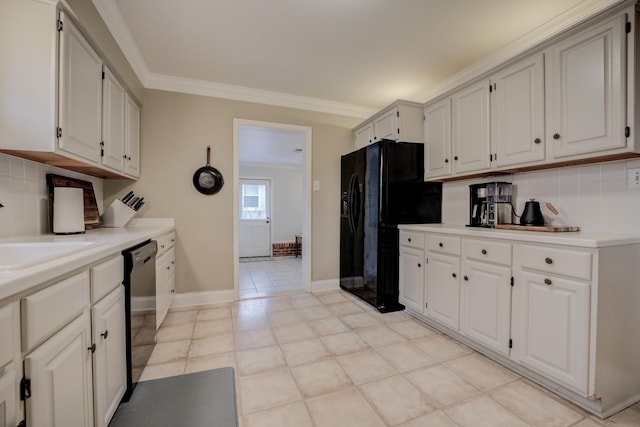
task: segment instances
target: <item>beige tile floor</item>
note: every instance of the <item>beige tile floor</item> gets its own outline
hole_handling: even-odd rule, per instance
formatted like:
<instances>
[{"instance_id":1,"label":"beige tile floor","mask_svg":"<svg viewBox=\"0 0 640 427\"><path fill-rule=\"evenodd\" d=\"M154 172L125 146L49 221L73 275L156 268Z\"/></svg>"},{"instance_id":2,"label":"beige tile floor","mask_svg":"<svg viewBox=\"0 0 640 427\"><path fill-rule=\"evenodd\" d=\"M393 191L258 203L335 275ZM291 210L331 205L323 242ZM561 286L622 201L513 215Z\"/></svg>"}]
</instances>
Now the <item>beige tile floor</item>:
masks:
<instances>
[{"instance_id":1,"label":"beige tile floor","mask_svg":"<svg viewBox=\"0 0 640 427\"><path fill-rule=\"evenodd\" d=\"M274 257L267 261L240 262L239 267L239 289L240 299L254 298L287 294L304 291L304 285L302 279L302 257Z\"/></svg>"},{"instance_id":2,"label":"beige tile floor","mask_svg":"<svg viewBox=\"0 0 640 427\"><path fill-rule=\"evenodd\" d=\"M321 294L301 294L244 300L236 303L171 310L158 333L156 346L142 375L143 380L170 376L227 366L235 367L239 420L241 427L368 426L538 426L542 427L561 426L592 427L603 426L640 426L640 403L606 420L593 417L581 409L539 387L401 312L381 314L348 293L334 291Z\"/></svg>"}]
</instances>

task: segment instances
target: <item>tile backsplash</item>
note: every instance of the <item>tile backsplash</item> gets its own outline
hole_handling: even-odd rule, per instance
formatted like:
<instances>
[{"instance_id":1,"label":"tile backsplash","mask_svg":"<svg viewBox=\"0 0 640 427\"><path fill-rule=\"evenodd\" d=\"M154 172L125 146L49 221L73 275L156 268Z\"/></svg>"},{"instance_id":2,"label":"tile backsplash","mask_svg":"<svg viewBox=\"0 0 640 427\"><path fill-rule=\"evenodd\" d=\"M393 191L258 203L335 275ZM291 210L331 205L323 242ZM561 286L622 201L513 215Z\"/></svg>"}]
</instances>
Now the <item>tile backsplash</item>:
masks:
<instances>
[{"instance_id":1,"label":"tile backsplash","mask_svg":"<svg viewBox=\"0 0 640 427\"><path fill-rule=\"evenodd\" d=\"M627 189L627 169L632 168L640 168L640 159L599 164L562 168L500 176L484 179L449 182L443 185L443 222L451 224L469 224L469 185L482 182L504 181L513 183L515 200L514 207L517 214L522 213L526 201L533 197L539 201L547 223L555 225L578 225L585 231L600 231L626 233L640 233L640 189ZM550 201L560 213L556 216L544 206Z\"/></svg>"},{"instance_id":2,"label":"tile backsplash","mask_svg":"<svg viewBox=\"0 0 640 427\"><path fill-rule=\"evenodd\" d=\"M0 204L4 205L0 210L0 239L25 235L42 234L48 234L50 229L48 222L48 194L46 180L46 173L53 173L92 182L100 213L103 211L103 180L62 169L3 154L0 154Z\"/></svg>"}]
</instances>

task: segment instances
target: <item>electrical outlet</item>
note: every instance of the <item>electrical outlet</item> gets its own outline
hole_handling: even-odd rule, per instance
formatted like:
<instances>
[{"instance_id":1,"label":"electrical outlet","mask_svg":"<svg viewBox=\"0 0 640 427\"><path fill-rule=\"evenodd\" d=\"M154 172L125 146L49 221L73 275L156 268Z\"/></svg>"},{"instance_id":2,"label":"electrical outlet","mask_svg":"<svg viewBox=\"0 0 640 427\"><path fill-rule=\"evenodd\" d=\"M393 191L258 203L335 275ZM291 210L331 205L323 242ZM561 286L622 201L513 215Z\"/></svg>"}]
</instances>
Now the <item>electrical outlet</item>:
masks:
<instances>
[{"instance_id":1,"label":"electrical outlet","mask_svg":"<svg viewBox=\"0 0 640 427\"><path fill-rule=\"evenodd\" d=\"M640 189L640 168L632 168L628 169L628 188L631 189Z\"/></svg>"},{"instance_id":2,"label":"electrical outlet","mask_svg":"<svg viewBox=\"0 0 640 427\"><path fill-rule=\"evenodd\" d=\"M313 183L313 190L315 191L319 191L320 189L320 181L318 180L314 180Z\"/></svg>"}]
</instances>

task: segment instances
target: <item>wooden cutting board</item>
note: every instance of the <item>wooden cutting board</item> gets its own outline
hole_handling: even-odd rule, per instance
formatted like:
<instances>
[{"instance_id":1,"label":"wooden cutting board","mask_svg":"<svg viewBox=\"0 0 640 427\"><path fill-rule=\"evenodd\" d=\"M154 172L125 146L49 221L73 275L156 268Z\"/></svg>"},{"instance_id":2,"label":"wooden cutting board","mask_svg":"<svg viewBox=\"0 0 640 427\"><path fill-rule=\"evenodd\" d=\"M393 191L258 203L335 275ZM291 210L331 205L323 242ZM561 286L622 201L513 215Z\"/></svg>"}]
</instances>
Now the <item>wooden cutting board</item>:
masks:
<instances>
[{"instance_id":1,"label":"wooden cutting board","mask_svg":"<svg viewBox=\"0 0 640 427\"><path fill-rule=\"evenodd\" d=\"M580 231L580 226L554 226L550 225L540 226L526 226L514 224L499 224L494 227L500 229L523 230L528 231L551 232L573 232Z\"/></svg>"},{"instance_id":2,"label":"wooden cutting board","mask_svg":"<svg viewBox=\"0 0 640 427\"><path fill-rule=\"evenodd\" d=\"M98 207L92 182L62 176L53 174L46 174L46 178L48 186L49 198L49 218L50 224L53 224L53 187L70 187L83 188L84 204L84 209L85 229L89 230L90 229L99 228L101 225Z\"/></svg>"}]
</instances>

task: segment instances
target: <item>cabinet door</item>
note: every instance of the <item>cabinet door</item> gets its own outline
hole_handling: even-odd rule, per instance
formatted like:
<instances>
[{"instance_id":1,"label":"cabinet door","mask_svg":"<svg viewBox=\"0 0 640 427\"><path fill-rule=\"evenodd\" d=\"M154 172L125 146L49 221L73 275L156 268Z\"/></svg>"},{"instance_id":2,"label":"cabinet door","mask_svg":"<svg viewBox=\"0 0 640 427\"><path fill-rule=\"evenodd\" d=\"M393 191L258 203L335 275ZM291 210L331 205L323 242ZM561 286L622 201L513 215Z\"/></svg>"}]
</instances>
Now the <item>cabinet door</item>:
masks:
<instances>
[{"instance_id":1,"label":"cabinet door","mask_svg":"<svg viewBox=\"0 0 640 427\"><path fill-rule=\"evenodd\" d=\"M550 144L552 156L556 158L589 153L596 153L606 150L626 147L627 142L624 133L626 125L626 49L625 34L626 15L622 15L597 26L591 28L555 45L549 52L549 64L547 118L548 123L547 140Z\"/></svg>"},{"instance_id":2,"label":"cabinet door","mask_svg":"<svg viewBox=\"0 0 640 427\"><path fill-rule=\"evenodd\" d=\"M126 137L125 152L126 156L125 163L125 173L134 177L139 177L140 173L140 109L133 99L130 96L126 95L125 112L125 139Z\"/></svg>"},{"instance_id":3,"label":"cabinet door","mask_svg":"<svg viewBox=\"0 0 640 427\"><path fill-rule=\"evenodd\" d=\"M17 403L16 375L14 371L9 371L0 376L0 427L12 427L17 425L16 405Z\"/></svg>"},{"instance_id":4,"label":"cabinet door","mask_svg":"<svg viewBox=\"0 0 640 427\"><path fill-rule=\"evenodd\" d=\"M452 133L454 161L454 169L455 173L482 171L490 168L490 151L489 80L485 80L467 87L457 92L452 95Z\"/></svg>"},{"instance_id":5,"label":"cabinet door","mask_svg":"<svg viewBox=\"0 0 640 427\"><path fill-rule=\"evenodd\" d=\"M529 272L521 272L516 283L520 288L520 300L518 306L520 310L520 336L514 343L521 357L521 363L551 378L584 395L588 392L589 340L590 285L586 283Z\"/></svg>"},{"instance_id":6,"label":"cabinet door","mask_svg":"<svg viewBox=\"0 0 640 427\"><path fill-rule=\"evenodd\" d=\"M122 171L124 167L125 141L125 91L123 87L109 69L105 65L104 70L103 88L102 125L102 141L103 145L102 164L106 166L117 170Z\"/></svg>"},{"instance_id":7,"label":"cabinet door","mask_svg":"<svg viewBox=\"0 0 640 427\"><path fill-rule=\"evenodd\" d=\"M359 129L355 133L355 149L357 150L366 146L373 142L373 124L372 122Z\"/></svg>"},{"instance_id":8,"label":"cabinet door","mask_svg":"<svg viewBox=\"0 0 640 427\"><path fill-rule=\"evenodd\" d=\"M31 397L26 400L26 417L29 421L29 426L36 427L46 426L55 427L89 427L93 425L93 412L91 362L90 318L88 312L85 312L26 357L24 363L25 375L31 382Z\"/></svg>"},{"instance_id":9,"label":"cabinet door","mask_svg":"<svg viewBox=\"0 0 640 427\"><path fill-rule=\"evenodd\" d=\"M386 112L374 119L373 125L374 137L374 143L383 139L398 140L399 136L398 113L397 107Z\"/></svg>"},{"instance_id":10,"label":"cabinet door","mask_svg":"<svg viewBox=\"0 0 640 427\"><path fill-rule=\"evenodd\" d=\"M101 154L102 84L102 62L100 58L71 21L65 18L65 14L61 12L60 17L63 29L59 33L59 87L58 124L61 134L58 139L58 145L59 149L73 154L96 163L101 163Z\"/></svg>"},{"instance_id":11,"label":"cabinet door","mask_svg":"<svg viewBox=\"0 0 640 427\"><path fill-rule=\"evenodd\" d=\"M491 108L491 138L494 149L494 156L498 167L545 160L544 98L544 64L543 55L539 55L524 61L498 73L492 77Z\"/></svg>"},{"instance_id":12,"label":"cabinet door","mask_svg":"<svg viewBox=\"0 0 640 427\"><path fill-rule=\"evenodd\" d=\"M92 324L92 335L93 341L96 345L93 362L95 427L106 427L118 406L126 388L126 368L125 327L124 288L121 284L109 294L93 306L91 310Z\"/></svg>"},{"instance_id":13,"label":"cabinet door","mask_svg":"<svg viewBox=\"0 0 640 427\"><path fill-rule=\"evenodd\" d=\"M425 314L442 323L454 329L458 329L459 323L459 281L460 259L456 257L429 253L426 266L425 303Z\"/></svg>"},{"instance_id":14,"label":"cabinet door","mask_svg":"<svg viewBox=\"0 0 640 427\"><path fill-rule=\"evenodd\" d=\"M424 124L425 146L425 157L424 161L425 169L425 179L446 176L451 174L451 100L448 98L425 107L424 112L425 120Z\"/></svg>"},{"instance_id":15,"label":"cabinet door","mask_svg":"<svg viewBox=\"0 0 640 427\"><path fill-rule=\"evenodd\" d=\"M403 247L401 246L399 260L399 302L404 305L422 313L423 309L424 293L424 251Z\"/></svg>"},{"instance_id":16,"label":"cabinet door","mask_svg":"<svg viewBox=\"0 0 640 427\"><path fill-rule=\"evenodd\" d=\"M160 327L168 311L171 299L169 285L169 280L171 276L172 268L171 262L172 258L170 250L156 260L156 329Z\"/></svg>"},{"instance_id":17,"label":"cabinet door","mask_svg":"<svg viewBox=\"0 0 640 427\"><path fill-rule=\"evenodd\" d=\"M470 261L464 261L461 273L463 277L461 284L461 330L465 335L505 355L509 355L510 324L511 314L511 269L508 267Z\"/></svg>"}]
</instances>

